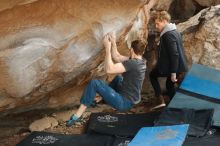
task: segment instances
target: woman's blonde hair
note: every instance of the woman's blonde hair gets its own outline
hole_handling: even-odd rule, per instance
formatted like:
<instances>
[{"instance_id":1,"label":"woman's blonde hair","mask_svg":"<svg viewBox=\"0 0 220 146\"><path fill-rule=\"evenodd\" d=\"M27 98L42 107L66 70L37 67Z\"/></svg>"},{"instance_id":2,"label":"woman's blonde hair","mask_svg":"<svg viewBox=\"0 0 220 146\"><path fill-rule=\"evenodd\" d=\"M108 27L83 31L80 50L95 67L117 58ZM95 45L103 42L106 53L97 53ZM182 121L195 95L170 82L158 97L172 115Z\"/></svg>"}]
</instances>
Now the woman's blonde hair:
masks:
<instances>
[{"instance_id":1,"label":"woman's blonde hair","mask_svg":"<svg viewBox=\"0 0 220 146\"><path fill-rule=\"evenodd\" d=\"M157 20L161 21L166 20L169 22L171 21L171 17L169 13L166 11L156 11L152 12L152 17L154 21Z\"/></svg>"}]
</instances>

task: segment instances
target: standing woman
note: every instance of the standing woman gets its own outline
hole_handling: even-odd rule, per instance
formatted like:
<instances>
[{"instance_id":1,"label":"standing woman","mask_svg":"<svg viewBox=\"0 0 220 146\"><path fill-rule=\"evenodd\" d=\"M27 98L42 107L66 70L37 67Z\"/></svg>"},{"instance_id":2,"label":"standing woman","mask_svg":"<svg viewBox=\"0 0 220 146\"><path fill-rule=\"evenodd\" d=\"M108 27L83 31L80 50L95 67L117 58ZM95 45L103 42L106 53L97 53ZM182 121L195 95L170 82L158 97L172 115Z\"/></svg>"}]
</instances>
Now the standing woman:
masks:
<instances>
[{"instance_id":1,"label":"standing woman","mask_svg":"<svg viewBox=\"0 0 220 146\"><path fill-rule=\"evenodd\" d=\"M176 25L171 23L170 24L171 17L168 12L164 11L161 11L154 14L153 18L156 28L160 33L160 41L158 49L158 56L157 63L155 67L150 73L150 81L153 87L155 94L155 95L159 100L160 102L158 106L154 107L154 109L166 106L164 99L162 95L160 85L158 81L159 76L160 77L166 77L166 88L169 96L171 100L175 93L175 87L174 85L177 80L179 74L188 70L184 51L181 34L176 30Z\"/></svg>"}]
</instances>

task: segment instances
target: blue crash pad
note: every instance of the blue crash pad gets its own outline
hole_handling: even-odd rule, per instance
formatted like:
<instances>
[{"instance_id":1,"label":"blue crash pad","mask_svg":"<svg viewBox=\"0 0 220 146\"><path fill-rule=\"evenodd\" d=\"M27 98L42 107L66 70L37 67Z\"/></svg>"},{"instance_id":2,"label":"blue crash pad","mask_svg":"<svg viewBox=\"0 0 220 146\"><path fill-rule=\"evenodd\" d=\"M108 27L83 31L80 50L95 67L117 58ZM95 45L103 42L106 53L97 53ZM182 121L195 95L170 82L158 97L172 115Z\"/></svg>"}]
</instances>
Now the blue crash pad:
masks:
<instances>
[{"instance_id":1,"label":"blue crash pad","mask_svg":"<svg viewBox=\"0 0 220 146\"><path fill-rule=\"evenodd\" d=\"M197 64L193 64L191 69L190 70L186 75L180 87L180 89L194 93L206 96L210 98L214 98L220 101L220 71L206 66Z\"/></svg>"},{"instance_id":2,"label":"blue crash pad","mask_svg":"<svg viewBox=\"0 0 220 146\"><path fill-rule=\"evenodd\" d=\"M128 146L182 146L183 143L186 137L189 126L188 124L183 124L185 125L164 126L152 127L147 127L141 128L137 134L131 142L131 143L128 144Z\"/></svg>"}]
</instances>

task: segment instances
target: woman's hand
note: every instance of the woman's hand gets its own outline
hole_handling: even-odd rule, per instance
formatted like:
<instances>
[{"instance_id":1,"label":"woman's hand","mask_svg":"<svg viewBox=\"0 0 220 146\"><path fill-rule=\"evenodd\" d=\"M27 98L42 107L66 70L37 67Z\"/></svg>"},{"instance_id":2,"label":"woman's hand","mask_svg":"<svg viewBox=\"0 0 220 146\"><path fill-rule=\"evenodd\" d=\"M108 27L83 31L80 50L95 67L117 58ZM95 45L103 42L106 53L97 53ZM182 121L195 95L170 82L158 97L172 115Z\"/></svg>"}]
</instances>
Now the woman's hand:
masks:
<instances>
[{"instance_id":1,"label":"woman's hand","mask_svg":"<svg viewBox=\"0 0 220 146\"><path fill-rule=\"evenodd\" d=\"M171 81L175 83L176 82L178 81L176 77L176 73L172 73L171 76Z\"/></svg>"}]
</instances>

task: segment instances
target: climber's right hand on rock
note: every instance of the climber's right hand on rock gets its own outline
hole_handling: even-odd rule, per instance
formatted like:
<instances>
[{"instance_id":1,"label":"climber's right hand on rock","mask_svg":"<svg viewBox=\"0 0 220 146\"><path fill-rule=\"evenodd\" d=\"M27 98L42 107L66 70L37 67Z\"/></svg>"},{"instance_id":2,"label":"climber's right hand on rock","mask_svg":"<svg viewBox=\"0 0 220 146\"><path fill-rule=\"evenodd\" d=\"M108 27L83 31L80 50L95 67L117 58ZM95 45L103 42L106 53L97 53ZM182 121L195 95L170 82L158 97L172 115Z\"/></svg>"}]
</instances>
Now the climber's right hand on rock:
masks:
<instances>
[{"instance_id":1,"label":"climber's right hand on rock","mask_svg":"<svg viewBox=\"0 0 220 146\"><path fill-rule=\"evenodd\" d=\"M113 43L117 42L116 41L116 37L115 32L111 32L107 34L109 34L110 41Z\"/></svg>"},{"instance_id":2,"label":"climber's right hand on rock","mask_svg":"<svg viewBox=\"0 0 220 146\"><path fill-rule=\"evenodd\" d=\"M111 49L111 44L109 36L109 34L108 34L104 36L103 41L104 46L106 50L106 51L110 51Z\"/></svg>"}]
</instances>

